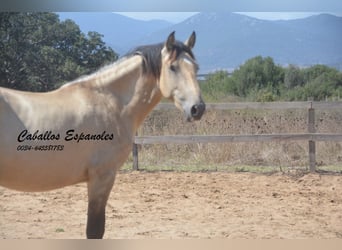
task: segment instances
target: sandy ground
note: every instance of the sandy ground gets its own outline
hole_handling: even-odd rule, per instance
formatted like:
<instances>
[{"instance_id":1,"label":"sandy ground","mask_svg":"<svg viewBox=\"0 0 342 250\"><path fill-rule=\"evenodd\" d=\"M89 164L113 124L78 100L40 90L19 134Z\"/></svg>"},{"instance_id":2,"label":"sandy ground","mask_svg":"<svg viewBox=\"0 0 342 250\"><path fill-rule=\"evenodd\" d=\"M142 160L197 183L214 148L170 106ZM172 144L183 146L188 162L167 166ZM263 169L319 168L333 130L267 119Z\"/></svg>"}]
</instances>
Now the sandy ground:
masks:
<instances>
[{"instance_id":1,"label":"sandy ground","mask_svg":"<svg viewBox=\"0 0 342 250\"><path fill-rule=\"evenodd\" d=\"M277 239L281 238L294 239L306 239L319 238L323 239L342 238L342 175L328 175L310 174L302 176L292 176L280 174L267 175L248 173L195 173L159 172L155 173L137 172L119 173L108 204L105 238L165 238L169 239L192 238ZM13 191L0 187L0 238L85 238L85 229L87 200L85 183L45 193L25 193Z\"/></svg>"}]
</instances>

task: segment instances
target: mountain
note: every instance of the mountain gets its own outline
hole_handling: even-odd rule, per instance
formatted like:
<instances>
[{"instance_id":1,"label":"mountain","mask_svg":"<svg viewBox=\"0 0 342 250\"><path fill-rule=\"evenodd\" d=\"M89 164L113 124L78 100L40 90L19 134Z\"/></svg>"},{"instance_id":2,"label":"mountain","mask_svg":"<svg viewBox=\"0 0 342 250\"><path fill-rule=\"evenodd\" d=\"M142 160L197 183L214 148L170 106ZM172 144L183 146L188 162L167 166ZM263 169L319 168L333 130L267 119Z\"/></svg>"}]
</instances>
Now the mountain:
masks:
<instances>
[{"instance_id":1,"label":"mountain","mask_svg":"<svg viewBox=\"0 0 342 250\"><path fill-rule=\"evenodd\" d=\"M291 64L302 66L317 64L325 64L342 70L342 18L326 14L317 15L302 19L283 21L271 21L261 20L243 15L226 12L218 12L216 13L199 13L177 24L173 24L163 21L140 21L112 13L59 13L62 19L69 18L74 20L84 32L90 31L96 31L104 35L104 40L117 52L122 55L132 48L139 45L160 42L165 40L170 32L175 30L177 39L184 40L195 30L197 35L197 40L194 51L200 66L201 74L219 69L233 69L244 63L248 59L259 55L272 57L276 63L284 65Z\"/></svg>"},{"instance_id":2,"label":"mountain","mask_svg":"<svg viewBox=\"0 0 342 250\"><path fill-rule=\"evenodd\" d=\"M105 36L102 39L117 52L121 55L139 44L140 38L152 32L171 26L173 24L166 21L160 20L142 21L126 17L122 15L110 12L61 12L56 14L58 14L61 20L71 19L77 24L78 24L82 32L86 33L89 31L95 31Z\"/></svg>"},{"instance_id":3,"label":"mountain","mask_svg":"<svg viewBox=\"0 0 342 250\"><path fill-rule=\"evenodd\" d=\"M159 41L165 38L169 32L176 29L177 37L185 38L190 34L192 30L196 31L198 39L195 48L195 52L202 72L212 71L218 69L229 69L236 68L250 58L259 55L272 57L276 63L283 64L295 64L301 66L316 64L325 64L342 69L342 18L325 14L313 16L303 19L284 21L270 21L262 20L238 14L222 12L220 13L200 13L195 15L180 23L146 36L142 39L144 43Z\"/></svg>"}]
</instances>

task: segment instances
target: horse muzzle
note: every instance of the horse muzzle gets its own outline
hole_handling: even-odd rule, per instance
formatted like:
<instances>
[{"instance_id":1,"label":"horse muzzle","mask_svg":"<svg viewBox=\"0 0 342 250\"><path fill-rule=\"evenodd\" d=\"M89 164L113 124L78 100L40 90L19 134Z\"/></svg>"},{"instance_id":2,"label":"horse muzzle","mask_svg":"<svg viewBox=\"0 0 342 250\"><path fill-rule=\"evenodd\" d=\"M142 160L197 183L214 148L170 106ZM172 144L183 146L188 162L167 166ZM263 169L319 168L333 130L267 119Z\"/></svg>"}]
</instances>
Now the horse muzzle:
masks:
<instances>
[{"instance_id":1,"label":"horse muzzle","mask_svg":"<svg viewBox=\"0 0 342 250\"><path fill-rule=\"evenodd\" d=\"M205 111L206 107L205 103L202 101L197 104L193 105L190 109L190 111L188 115L187 116L187 121L189 121L200 120Z\"/></svg>"}]
</instances>

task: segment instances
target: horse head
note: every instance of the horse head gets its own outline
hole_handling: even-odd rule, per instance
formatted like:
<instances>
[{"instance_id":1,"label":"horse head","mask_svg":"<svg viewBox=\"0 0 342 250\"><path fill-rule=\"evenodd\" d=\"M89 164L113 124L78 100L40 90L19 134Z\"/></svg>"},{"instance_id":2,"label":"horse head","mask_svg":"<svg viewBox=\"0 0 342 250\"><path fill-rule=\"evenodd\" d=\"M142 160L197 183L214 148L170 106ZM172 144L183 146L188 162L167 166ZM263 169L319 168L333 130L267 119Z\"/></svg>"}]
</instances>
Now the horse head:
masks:
<instances>
[{"instance_id":1,"label":"horse head","mask_svg":"<svg viewBox=\"0 0 342 250\"><path fill-rule=\"evenodd\" d=\"M205 104L202 99L200 89L197 81L196 74L198 70L198 65L196 62L192 49L194 47L196 40L196 35L194 31L189 38L183 43L175 40L175 32L172 32L168 37L161 51L161 67L159 85L160 90L163 96L173 101L176 107L183 111L188 121L199 120L202 116L205 110Z\"/></svg>"}]
</instances>

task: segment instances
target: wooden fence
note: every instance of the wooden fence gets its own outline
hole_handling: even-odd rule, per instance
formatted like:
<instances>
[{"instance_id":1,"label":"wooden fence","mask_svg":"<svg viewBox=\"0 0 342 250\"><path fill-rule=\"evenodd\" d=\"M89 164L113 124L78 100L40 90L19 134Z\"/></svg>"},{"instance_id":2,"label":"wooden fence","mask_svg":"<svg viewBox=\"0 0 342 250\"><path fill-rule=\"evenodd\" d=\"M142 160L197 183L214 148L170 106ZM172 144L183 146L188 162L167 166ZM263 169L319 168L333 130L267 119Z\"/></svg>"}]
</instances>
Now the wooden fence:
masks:
<instances>
[{"instance_id":1,"label":"wooden fence","mask_svg":"<svg viewBox=\"0 0 342 250\"><path fill-rule=\"evenodd\" d=\"M167 144L172 143L181 144L214 143L248 142L288 141L308 141L309 154L308 155L310 170L312 172L316 171L316 141L333 141L338 142L342 141L342 134L330 133L316 133L315 128L315 109L342 109L342 102L266 102L264 103L248 102L242 103L213 103L207 104L207 110L225 110L260 109L270 109L274 110L295 109L308 109L307 124L307 133L294 133L272 134L257 134L235 135L181 135L159 136L136 136L133 146L133 170L139 170L138 155L138 144ZM167 110L175 108L173 104L162 103L155 108L158 110Z\"/></svg>"}]
</instances>

